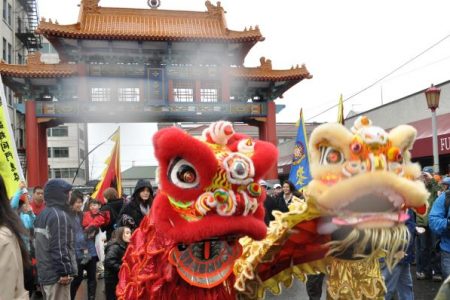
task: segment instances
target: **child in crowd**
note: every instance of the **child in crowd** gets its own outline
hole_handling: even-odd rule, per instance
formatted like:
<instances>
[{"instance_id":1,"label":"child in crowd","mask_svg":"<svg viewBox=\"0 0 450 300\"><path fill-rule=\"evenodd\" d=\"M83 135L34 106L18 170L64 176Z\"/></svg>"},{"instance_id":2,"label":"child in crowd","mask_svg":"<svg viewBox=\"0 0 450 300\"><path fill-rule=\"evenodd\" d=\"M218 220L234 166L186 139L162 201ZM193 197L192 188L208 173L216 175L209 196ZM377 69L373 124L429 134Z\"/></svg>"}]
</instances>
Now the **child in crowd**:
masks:
<instances>
[{"instance_id":1,"label":"child in crowd","mask_svg":"<svg viewBox=\"0 0 450 300\"><path fill-rule=\"evenodd\" d=\"M131 232L130 228L124 226L116 229L113 233L111 240L106 247L106 255L104 263L105 271L105 286L106 300L116 300L116 294L115 292L118 281L118 275L122 262L122 257L123 257L131 237Z\"/></svg>"},{"instance_id":2,"label":"child in crowd","mask_svg":"<svg viewBox=\"0 0 450 300\"><path fill-rule=\"evenodd\" d=\"M23 225L27 231L29 235L23 237L27 250L30 251L31 242L30 241L29 237L33 237L33 229L34 229L33 225L36 218L35 214L33 212L29 202L28 198L25 194L20 197L20 198L18 210L19 211L19 215Z\"/></svg>"},{"instance_id":3,"label":"child in crowd","mask_svg":"<svg viewBox=\"0 0 450 300\"><path fill-rule=\"evenodd\" d=\"M101 203L96 199L90 199L88 205L89 210L85 212L84 211L82 225L88 239L94 239L99 230L99 228L108 224L110 220L110 216L108 211L100 211Z\"/></svg>"}]
</instances>

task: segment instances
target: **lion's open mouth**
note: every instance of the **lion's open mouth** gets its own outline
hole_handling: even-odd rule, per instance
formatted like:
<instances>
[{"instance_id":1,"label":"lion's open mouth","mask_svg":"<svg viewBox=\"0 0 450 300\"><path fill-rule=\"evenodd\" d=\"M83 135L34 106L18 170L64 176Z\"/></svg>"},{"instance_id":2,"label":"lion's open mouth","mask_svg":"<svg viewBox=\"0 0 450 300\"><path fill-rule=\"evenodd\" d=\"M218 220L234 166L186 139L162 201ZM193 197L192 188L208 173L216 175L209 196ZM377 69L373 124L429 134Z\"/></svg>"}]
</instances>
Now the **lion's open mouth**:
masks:
<instances>
[{"instance_id":1,"label":"lion's open mouth","mask_svg":"<svg viewBox=\"0 0 450 300\"><path fill-rule=\"evenodd\" d=\"M332 218L332 223L339 226L356 226L360 228L371 227L386 227L391 226L397 223L403 223L408 219L408 215L402 211L402 207L404 204L404 200L399 194L389 190L385 190L360 196L356 198L352 199L341 207L341 212L339 215Z\"/></svg>"},{"instance_id":2,"label":"lion's open mouth","mask_svg":"<svg viewBox=\"0 0 450 300\"><path fill-rule=\"evenodd\" d=\"M181 244L171 250L169 256L170 263L176 267L179 274L185 281L192 285L204 288L211 288L220 284L226 280L232 272L235 260L241 256L242 252L242 248L240 244L236 239L226 240L213 239L198 242L187 245Z\"/></svg>"}]
</instances>

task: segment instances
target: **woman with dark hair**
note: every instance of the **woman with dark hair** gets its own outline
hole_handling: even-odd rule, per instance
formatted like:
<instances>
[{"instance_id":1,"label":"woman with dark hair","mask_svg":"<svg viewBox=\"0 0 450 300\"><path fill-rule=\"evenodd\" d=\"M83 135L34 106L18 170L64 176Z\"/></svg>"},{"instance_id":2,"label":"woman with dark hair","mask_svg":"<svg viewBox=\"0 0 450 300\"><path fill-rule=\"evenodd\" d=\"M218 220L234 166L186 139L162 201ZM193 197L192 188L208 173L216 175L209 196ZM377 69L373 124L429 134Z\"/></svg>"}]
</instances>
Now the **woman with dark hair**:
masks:
<instances>
[{"instance_id":1,"label":"woman with dark hair","mask_svg":"<svg viewBox=\"0 0 450 300\"><path fill-rule=\"evenodd\" d=\"M118 226L127 226L131 228L138 227L144 217L149 214L152 205L153 199L153 190L151 185L149 181L144 180L140 179L137 183L130 202L122 207L118 220Z\"/></svg>"},{"instance_id":2,"label":"woman with dark hair","mask_svg":"<svg viewBox=\"0 0 450 300\"><path fill-rule=\"evenodd\" d=\"M27 233L22 226L19 216L15 213L11 207L10 202L7 196L5 184L3 179L0 175L0 270L3 270L0 273L0 299L29 299L28 293L24 287L24 269L29 269L30 265L29 256L22 239Z\"/></svg>"},{"instance_id":3,"label":"woman with dark hair","mask_svg":"<svg viewBox=\"0 0 450 300\"><path fill-rule=\"evenodd\" d=\"M293 199L301 200L303 197L301 193L297 191L294 184L291 181L287 180L283 182L282 188L282 192L276 195L272 198L267 198L265 205L266 212L265 221L268 226L270 221L274 220L272 213L273 210L284 212L288 212L290 208L288 208L291 203Z\"/></svg>"},{"instance_id":4,"label":"woman with dark hair","mask_svg":"<svg viewBox=\"0 0 450 300\"><path fill-rule=\"evenodd\" d=\"M123 199L119 197L117 190L111 187L106 189L103 193L104 199L106 200L106 204L101 207L100 210L102 212L108 212L110 217L109 222L101 227L102 231L106 231L106 235L107 241L109 241L117 223L119 215L124 203Z\"/></svg>"},{"instance_id":5,"label":"woman with dark hair","mask_svg":"<svg viewBox=\"0 0 450 300\"><path fill-rule=\"evenodd\" d=\"M71 283L70 289L71 299L75 299L77 291L83 279L83 273L85 269L87 273L87 285L88 299L91 300L95 299L97 282L96 279L96 266L98 259L94 241L87 238L82 226L83 213L80 211L83 204L83 194L78 191L73 191L70 198L69 203L71 209L71 213L75 240L75 250L78 274Z\"/></svg>"},{"instance_id":6,"label":"woman with dark hair","mask_svg":"<svg viewBox=\"0 0 450 300\"><path fill-rule=\"evenodd\" d=\"M130 228L124 226L116 229L113 234L113 237L106 247L106 255L104 263L105 271L104 279L105 281L105 286L106 300L116 300L116 295L115 291L118 283L118 275L122 262L122 257L123 257L131 237L131 232Z\"/></svg>"}]
</instances>

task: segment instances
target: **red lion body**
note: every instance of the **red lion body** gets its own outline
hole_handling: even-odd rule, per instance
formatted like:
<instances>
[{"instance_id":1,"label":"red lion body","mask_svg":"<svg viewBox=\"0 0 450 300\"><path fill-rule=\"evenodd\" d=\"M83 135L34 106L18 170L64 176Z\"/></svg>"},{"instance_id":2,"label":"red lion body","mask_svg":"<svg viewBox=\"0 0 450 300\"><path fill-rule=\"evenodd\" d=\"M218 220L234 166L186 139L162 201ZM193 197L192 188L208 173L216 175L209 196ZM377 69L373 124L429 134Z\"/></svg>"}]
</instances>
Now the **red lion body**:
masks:
<instances>
[{"instance_id":1,"label":"red lion body","mask_svg":"<svg viewBox=\"0 0 450 300\"><path fill-rule=\"evenodd\" d=\"M262 203L265 198L265 193L258 183L262 176L277 162L277 148L268 142L256 141L235 133L230 123L221 121L213 124L204 131L203 140L191 137L185 132L176 128L166 128L156 133L153 140L156 156L159 162L159 190L154 200L150 215L145 217L139 228L134 233L123 260L117 291L118 299L235 299L233 267L235 260L241 256L242 249L238 239L244 235L259 240L265 238L264 209Z\"/></svg>"}]
</instances>

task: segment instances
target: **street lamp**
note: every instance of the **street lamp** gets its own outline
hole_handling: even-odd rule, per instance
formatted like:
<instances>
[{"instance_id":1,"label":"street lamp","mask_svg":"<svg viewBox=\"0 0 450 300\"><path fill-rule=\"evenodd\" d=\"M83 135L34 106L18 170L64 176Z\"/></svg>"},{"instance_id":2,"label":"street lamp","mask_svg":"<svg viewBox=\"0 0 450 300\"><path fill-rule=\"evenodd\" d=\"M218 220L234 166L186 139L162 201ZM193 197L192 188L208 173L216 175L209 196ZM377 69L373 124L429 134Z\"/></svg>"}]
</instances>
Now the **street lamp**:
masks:
<instances>
[{"instance_id":1,"label":"street lamp","mask_svg":"<svg viewBox=\"0 0 450 300\"><path fill-rule=\"evenodd\" d=\"M433 83L430 88L428 88L425 92L428 107L431 111L432 115L432 130L433 136L432 134L433 157L433 170L435 174L439 174L439 161L437 141L437 127L436 114L436 110L439 106L440 94L440 89L433 86Z\"/></svg>"}]
</instances>

